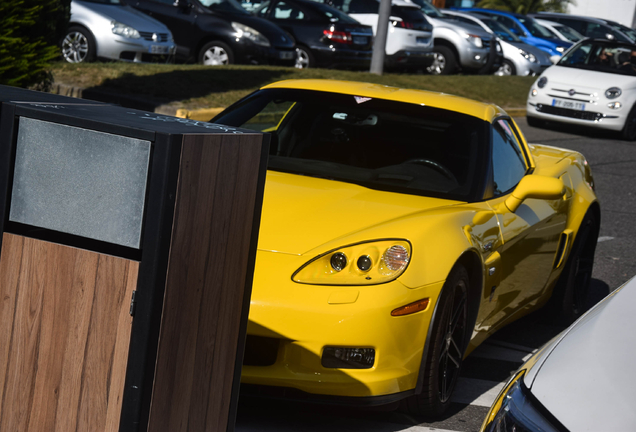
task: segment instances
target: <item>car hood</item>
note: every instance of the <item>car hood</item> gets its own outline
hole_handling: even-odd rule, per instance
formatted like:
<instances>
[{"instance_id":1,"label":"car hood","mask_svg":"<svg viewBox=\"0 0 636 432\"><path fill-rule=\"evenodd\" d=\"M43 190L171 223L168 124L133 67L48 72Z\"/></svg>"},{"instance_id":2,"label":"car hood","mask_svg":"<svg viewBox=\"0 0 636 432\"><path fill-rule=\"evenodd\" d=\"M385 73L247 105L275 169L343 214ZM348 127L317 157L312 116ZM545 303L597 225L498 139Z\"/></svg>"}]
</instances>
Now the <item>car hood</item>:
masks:
<instances>
[{"instance_id":1,"label":"car hood","mask_svg":"<svg viewBox=\"0 0 636 432\"><path fill-rule=\"evenodd\" d=\"M272 251L300 255L328 242L413 213L458 203L456 201L379 191L348 183L270 171L267 175L258 246L260 250Z\"/></svg>"},{"instance_id":2,"label":"car hood","mask_svg":"<svg viewBox=\"0 0 636 432\"><path fill-rule=\"evenodd\" d=\"M76 4L101 15L108 19L117 21L130 26L138 30L154 32L169 33L168 29L165 25L151 17L127 5L116 5L77 1L72 1L72 7Z\"/></svg>"},{"instance_id":3,"label":"car hood","mask_svg":"<svg viewBox=\"0 0 636 432\"><path fill-rule=\"evenodd\" d=\"M534 396L570 431L631 430L636 422L635 397L636 377L633 367L633 360L636 355L636 332L632 331L635 323L633 306L636 302L636 278L613 293L564 332L560 340L552 344L551 350L543 355L542 360L534 365L524 380Z\"/></svg>"},{"instance_id":4,"label":"car hood","mask_svg":"<svg viewBox=\"0 0 636 432\"><path fill-rule=\"evenodd\" d=\"M549 55L543 50L539 48L529 44L519 41L520 42L512 41L502 41L515 47L523 50L534 55L538 59L540 64L552 64Z\"/></svg>"},{"instance_id":5,"label":"car hood","mask_svg":"<svg viewBox=\"0 0 636 432\"><path fill-rule=\"evenodd\" d=\"M548 78L547 86L551 87L556 84L565 85L568 89L573 87L592 88L597 88L603 91L610 87L618 87L624 90L636 87L636 77L632 76L613 74L595 71L566 67L556 65L550 67L542 74Z\"/></svg>"},{"instance_id":6,"label":"car hood","mask_svg":"<svg viewBox=\"0 0 636 432\"><path fill-rule=\"evenodd\" d=\"M272 46L279 48L293 48L295 45L295 41L290 35L277 25L268 21L268 20L247 14L239 13L223 12L221 15L228 19L253 28L264 35L270 42Z\"/></svg>"},{"instance_id":7,"label":"car hood","mask_svg":"<svg viewBox=\"0 0 636 432\"><path fill-rule=\"evenodd\" d=\"M477 25L470 24L461 22L455 19L449 18L434 18L427 16L427 20L433 25L433 32L436 27L445 27L457 31L463 30L464 31L478 36L483 39L488 40L492 38L492 34L486 31Z\"/></svg>"}]
</instances>

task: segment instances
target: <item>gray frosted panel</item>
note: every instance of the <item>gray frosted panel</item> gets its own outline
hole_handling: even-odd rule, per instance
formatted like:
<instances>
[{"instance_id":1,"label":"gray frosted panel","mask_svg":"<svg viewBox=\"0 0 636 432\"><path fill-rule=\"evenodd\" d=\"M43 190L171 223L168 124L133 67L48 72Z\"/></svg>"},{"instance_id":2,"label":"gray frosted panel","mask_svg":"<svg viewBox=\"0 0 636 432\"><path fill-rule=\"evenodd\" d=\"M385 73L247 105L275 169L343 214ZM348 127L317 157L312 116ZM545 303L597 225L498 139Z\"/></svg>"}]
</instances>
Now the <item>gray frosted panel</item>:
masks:
<instances>
[{"instance_id":1,"label":"gray frosted panel","mask_svg":"<svg viewBox=\"0 0 636 432\"><path fill-rule=\"evenodd\" d=\"M22 117L19 121L14 179L9 220L21 223L135 248L140 248L142 222L151 143L146 141Z\"/></svg>"}]
</instances>

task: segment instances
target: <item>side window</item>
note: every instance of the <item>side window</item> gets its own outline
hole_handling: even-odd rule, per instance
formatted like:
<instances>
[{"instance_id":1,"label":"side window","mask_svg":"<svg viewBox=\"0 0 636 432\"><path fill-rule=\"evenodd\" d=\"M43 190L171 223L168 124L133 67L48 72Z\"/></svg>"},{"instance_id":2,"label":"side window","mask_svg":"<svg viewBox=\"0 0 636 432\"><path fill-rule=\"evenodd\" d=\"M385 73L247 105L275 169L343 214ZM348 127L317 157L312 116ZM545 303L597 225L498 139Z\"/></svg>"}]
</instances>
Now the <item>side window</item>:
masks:
<instances>
[{"instance_id":1,"label":"side window","mask_svg":"<svg viewBox=\"0 0 636 432\"><path fill-rule=\"evenodd\" d=\"M520 145L512 128L509 122L505 120L498 120L493 126L492 159L493 169L494 191L495 196L499 196L504 194L514 188L523 177L527 170L525 159Z\"/></svg>"},{"instance_id":2,"label":"side window","mask_svg":"<svg viewBox=\"0 0 636 432\"><path fill-rule=\"evenodd\" d=\"M268 5L264 7L257 11L257 16L262 17L260 18L265 18L268 14L270 6Z\"/></svg>"},{"instance_id":3,"label":"side window","mask_svg":"<svg viewBox=\"0 0 636 432\"><path fill-rule=\"evenodd\" d=\"M379 3L374 0L351 0L348 6L348 11L343 9L346 13L355 14L377 14L379 10Z\"/></svg>"},{"instance_id":4,"label":"side window","mask_svg":"<svg viewBox=\"0 0 636 432\"><path fill-rule=\"evenodd\" d=\"M574 29L580 33L585 35L586 33L586 27L585 23L580 21L568 19L559 19L558 22L562 22L561 23Z\"/></svg>"},{"instance_id":5,"label":"side window","mask_svg":"<svg viewBox=\"0 0 636 432\"><path fill-rule=\"evenodd\" d=\"M300 20L305 19L305 15L299 8L289 5L282 1L277 3L273 12L273 18L277 19L294 20Z\"/></svg>"}]
</instances>

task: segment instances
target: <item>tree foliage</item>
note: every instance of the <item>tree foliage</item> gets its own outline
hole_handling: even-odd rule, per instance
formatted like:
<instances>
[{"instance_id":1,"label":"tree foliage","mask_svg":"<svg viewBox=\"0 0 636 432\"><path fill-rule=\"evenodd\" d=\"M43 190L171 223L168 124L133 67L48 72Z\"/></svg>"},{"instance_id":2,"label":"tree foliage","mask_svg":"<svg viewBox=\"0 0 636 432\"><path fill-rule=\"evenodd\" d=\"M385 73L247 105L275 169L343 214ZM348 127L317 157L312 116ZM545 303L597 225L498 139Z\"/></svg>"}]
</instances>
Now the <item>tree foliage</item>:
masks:
<instances>
[{"instance_id":1,"label":"tree foliage","mask_svg":"<svg viewBox=\"0 0 636 432\"><path fill-rule=\"evenodd\" d=\"M493 9L523 14L545 11L560 12L566 12L568 4L575 3L574 0L481 0L476 5L477 7Z\"/></svg>"},{"instance_id":2,"label":"tree foliage","mask_svg":"<svg viewBox=\"0 0 636 432\"><path fill-rule=\"evenodd\" d=\"M45 90L51 83L50 62L59 56L59 43L66 30L70 16L70 0L8 0L0 2L0 84L23 87L34 87Z\"/></svg>"}]
</instances>

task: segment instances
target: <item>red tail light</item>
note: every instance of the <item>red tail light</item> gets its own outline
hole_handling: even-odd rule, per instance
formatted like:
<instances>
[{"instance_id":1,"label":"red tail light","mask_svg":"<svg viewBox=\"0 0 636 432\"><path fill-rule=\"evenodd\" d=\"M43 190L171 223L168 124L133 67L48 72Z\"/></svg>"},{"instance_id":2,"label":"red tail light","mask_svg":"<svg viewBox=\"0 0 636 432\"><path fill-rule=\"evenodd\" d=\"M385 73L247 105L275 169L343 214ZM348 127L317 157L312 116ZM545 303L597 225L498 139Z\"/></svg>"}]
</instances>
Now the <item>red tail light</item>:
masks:
<instances>
[{"instance_id":1,"label":"red tail light","mask_svg":"<svg viewBox=\"0 0 636 432\"><path fill-rule=\"evenodd\" d=\"M323 34L329 39L333 41L345 44L352 44L353 40L351 34L347 32L336 31L328 30L323 30Z\"/></svg>"},{"instance_id":2,"label":"red tail light","mask_svg":"<svg viewBox=\"0 0 636 432\"><path fill-rule=\"evenodd\" d=\"M394 20L393 22L392 20L392 25L395 27L405 28L408 29L412 29L414 28L414 24L409 22L401 21Z\"/></svg>"}]
</instances>

